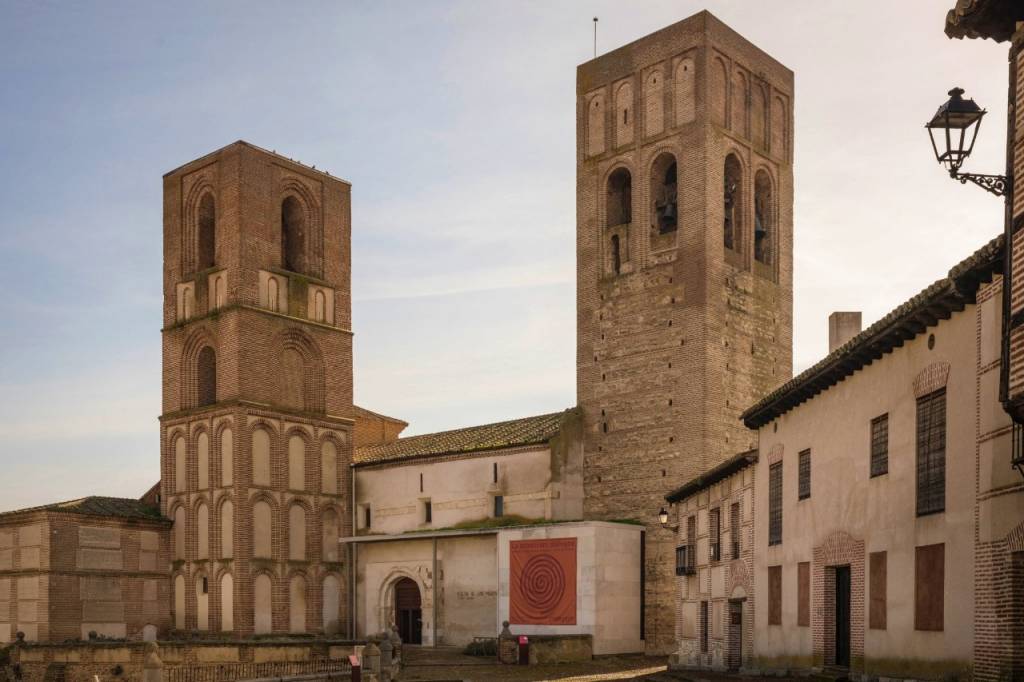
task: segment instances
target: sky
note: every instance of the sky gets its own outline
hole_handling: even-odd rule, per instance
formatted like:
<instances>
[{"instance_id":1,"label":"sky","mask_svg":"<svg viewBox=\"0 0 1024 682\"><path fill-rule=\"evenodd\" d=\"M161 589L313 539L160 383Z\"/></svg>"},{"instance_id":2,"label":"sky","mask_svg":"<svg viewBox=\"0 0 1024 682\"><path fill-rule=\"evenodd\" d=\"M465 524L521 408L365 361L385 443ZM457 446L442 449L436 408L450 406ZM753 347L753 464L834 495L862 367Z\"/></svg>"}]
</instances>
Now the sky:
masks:
<instances>
[{"instance_id":1,"label":"sky","mask_svg":"<svg viewBox=\"0 0 1024 682\"><path fill-rule=\"evenodd\" d=\"M94 494L138 497L157 480L159 463L162 173L241 138L351 181L356 403L410 422L409 435L560 410L575 405L575 67L593 56L593 16L599 16L598 50L601 54L706 8L795 72L795 370L805 369L827 352L827 315L834 310L862 310L866 326L929 284L1002 229L1002 202L978 188L954 183L937 166L922 125L957 84L989 111L967 170L999 174L1004 167L1008 48L988 41L948 40L941 29L952 0L904 0L876 5L845 0L431 1L240 2L56 2L5 0L0 4L0 436L0 511Z\"/></svg>"}]
</instances>

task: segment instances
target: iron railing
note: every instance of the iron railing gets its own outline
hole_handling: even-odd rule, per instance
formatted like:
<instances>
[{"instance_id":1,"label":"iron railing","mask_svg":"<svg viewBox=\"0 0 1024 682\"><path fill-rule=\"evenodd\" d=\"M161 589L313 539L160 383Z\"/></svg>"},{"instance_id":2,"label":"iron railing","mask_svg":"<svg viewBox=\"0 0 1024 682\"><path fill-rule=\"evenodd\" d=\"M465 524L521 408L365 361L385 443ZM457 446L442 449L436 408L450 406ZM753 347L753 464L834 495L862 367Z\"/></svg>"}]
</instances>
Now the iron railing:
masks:
<instances>
[{"instance_id":1,"label":"iron railing","mask_svg":"<svg viewBox=\"0 0 1024 682\"><path fill-rule=\"evenodd\" d=\"M310 661L280 662L204 664L164 668L164 682L233 682L278 677L315 674L343 675L351 673L351 667L348 661L320 659Z\"/></svg>"}]
</instances>

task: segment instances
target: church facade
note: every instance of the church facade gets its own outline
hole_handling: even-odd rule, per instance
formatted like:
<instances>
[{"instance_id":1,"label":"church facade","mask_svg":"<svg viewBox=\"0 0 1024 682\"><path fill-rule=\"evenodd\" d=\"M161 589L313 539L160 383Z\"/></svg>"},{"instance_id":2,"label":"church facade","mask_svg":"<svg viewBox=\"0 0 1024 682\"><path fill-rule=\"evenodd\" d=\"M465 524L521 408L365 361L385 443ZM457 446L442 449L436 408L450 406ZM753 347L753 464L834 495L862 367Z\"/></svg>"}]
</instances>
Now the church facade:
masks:
<instances>
[{"instance_id":1,"label":"church facade","mask_svg":"<svg viewBox=\"0 0 1024 682\"><path fill-rule=\"evenodd\" d=\"M458 644L498 634L506 620L515 634L589 636L594 654L676 650L672 533L656 522L662 497L673 481L698 474L755 442L739 414L791 374L793 74L705 11L580 66L577 75L577 405L562 412L403 438L404 421L353 404L350 234L351 186L341 179L240 140L164 175L163 382L160 483L140 502L154 535L120 532L129 563L93 566L89 576L107 581L101 599L111 603L99 629L85 593L39 607L68 620L59 632L142 639L194 632L233 638L298 633L361 639L395 626L409 643ZM58 630L32 626L24 571L50 582L49 566L5 565L0 549L0 637L54 638ZM104 507L82 504L75 526L100 525ZM155 564L132 553L155 542ZM29 509L0 522L29 519ZM16 533L0 536L0 543L21 541Z\"/></svg>"}]
</instances>

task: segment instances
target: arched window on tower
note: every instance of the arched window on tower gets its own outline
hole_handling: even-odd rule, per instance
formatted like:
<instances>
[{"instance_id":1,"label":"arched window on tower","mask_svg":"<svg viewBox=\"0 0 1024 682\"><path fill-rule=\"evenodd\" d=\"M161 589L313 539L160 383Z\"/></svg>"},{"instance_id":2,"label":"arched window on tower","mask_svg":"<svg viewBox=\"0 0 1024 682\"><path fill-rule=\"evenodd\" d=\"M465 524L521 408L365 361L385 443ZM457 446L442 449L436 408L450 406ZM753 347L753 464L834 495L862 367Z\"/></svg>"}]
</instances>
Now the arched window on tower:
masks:
<instances>
[{"instance_id":1,"label":"arched window on tower","mask_svg":"<svg viewBox=\"0 0 1024 682\"><path fill-rule=\"evenodd\" d=\"M632 196L631 187L631 173L625 168L619 168L608 177L606 210L607 216L607 226L611 227L630 223L632 219L631 200Z\"/></svg>"},{"instance_id":2,"label":"arched window on tower","mask_svg":"<svg viewBox=\"0 0 1024 682\"><path fill-rule=\"evenodd\" d=\"M738 160L734 154L730 154L725 158L724 170L723 206L724 210L723 235L725 248L740 252L742 241L742 170Z\"/></svg>"},{"instance_id":3,"label":"arched window on tower","mask_svg":"<svg viewBox=\"0 0 1024 682\"><path fill-rule=\"evenodd\" d=\"M282 201L281 214L282 263L285 269L293 272L306 273L307 266L306 255L306 232L305 217L302 205L296 197L288 196Z\"/></svg>"},{"instance_id":4,"label":"arched window on tower","mask_svg":"<svg viewBox=\"0 0 1024 682\"><path fill-rule=\"evenodd\" d=\"M653 205L653 226L658 234L666 234L676 231L678 226L677 169L675 157L667 152L660 155L653 164L651 174L651 197Z\"/></svg>"},{"instance_id":5,"label":"arched window on tower","mask_svg":"<svg viewBox=\"0 0 1024 682\"><path fill-rule=\"evenodd\" d=\"M198 209L197 228L198 247L197 252L197 269L202 270L213 267L216 263L216 216L214 199L212 193L206 193L200 200Z\"/></svg>"},{"instance_id":6,"label":"arched window on tower","mask_svg":"<svg viewBox=\"0 0 1024 682\"><path fill-rule=\"evenodd\" d=\"M772 190L771 180L767 172L759 170L755 177L755 203L754 256L756 260L769 266L772 262L773 236L774 232Z\"/></svg>"},{"instance_id":7,"label":"arched window on tower","mask_svg":"<svg viewBox=\"0 0 1024 682\"><path fill-rule=\"evenodd\" d=\"M621 261L620 240L619 235L611 235L611 246L612 272L616 275L621 274Z\"/></svg>"},{"instance_id":8,"label":"arched window on tower","mask_svg":"<svg viewBox=\"0 0 1024 682\"><path fill-rule=\"evenodd\" d=\"M205 346L199 353L197 359L197 386L198 390L197 401L197 406L203 406L215 403L217 399L216 386L216 356L214 350L209 346Z\"/></svg>"}]
</instances>

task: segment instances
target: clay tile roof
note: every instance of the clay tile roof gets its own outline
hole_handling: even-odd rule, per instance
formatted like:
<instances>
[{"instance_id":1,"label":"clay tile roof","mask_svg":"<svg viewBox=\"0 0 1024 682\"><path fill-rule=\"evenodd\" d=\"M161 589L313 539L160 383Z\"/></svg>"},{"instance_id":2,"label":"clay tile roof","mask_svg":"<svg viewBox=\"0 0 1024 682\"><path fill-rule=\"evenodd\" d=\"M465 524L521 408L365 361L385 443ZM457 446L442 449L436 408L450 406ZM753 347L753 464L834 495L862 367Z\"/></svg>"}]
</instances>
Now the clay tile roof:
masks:
<instances>
[{"instance_id":1,"label":"clay tile roof","mask_svg":"<svg viewBox=\"0 0 1024 682\"><path fill-rule=\"evenodd\" d=\"M686 483L664 497L669 503L675 503L686 499L695 493L705 489L725 479L759 460L759 453L756 448L736 455L726 460L720 464Z\"/></svg>"},{"instance_id":2,"label":"clay tile roof","mask_svg":"<svg viewBox=\"0 0 1024 682\"><path fill-rule=\"evenodd\" d=\"M998 42L1009 40L1015 31L1015 22L1024 21L1024 4L1017 0L957 0L954 8L949 10L946 19L945 32L949 38L990 38Z\"/></svg>"},{"instance_id":3,"label":"clay tile roof","mask_svg":"<svg viewBox=\"0 0 1024 682\"><path fill-rule=\"evenodd\" d=\"M895 309L811 367L776 389L743 413L742 420L748 428L759 428L830 387L921 333L974 301L979 284L989 281L1002 265L1004 239L1000 235L950 270L946 277L937 281Z\"/></svg>"},{"instance_id":4,"label":"clay tile roof","mask_svg":"<svg viewBox=\"0 0 1024 682\"><path fill-rule=\"evenodd\" d=\"M148 505L137 499L94 496L84 498L23 509L0 513L0 518L11 515L43 511L128 519L165 520L161 515L159 509Z\"/></svg>"},{"instance_id":5,"label":"clay tile roof","mask_svg":"<svg viewBox=\"0 0 1024 682\"><path fill-rule=\"evenodd\" d=\"M558 433L564 411L541 415L435 433L405 437L389 443L356 448L354 455L354 466L372 464L412 458L474 452L545 443Z\"/></svg>"}]
</instances>

